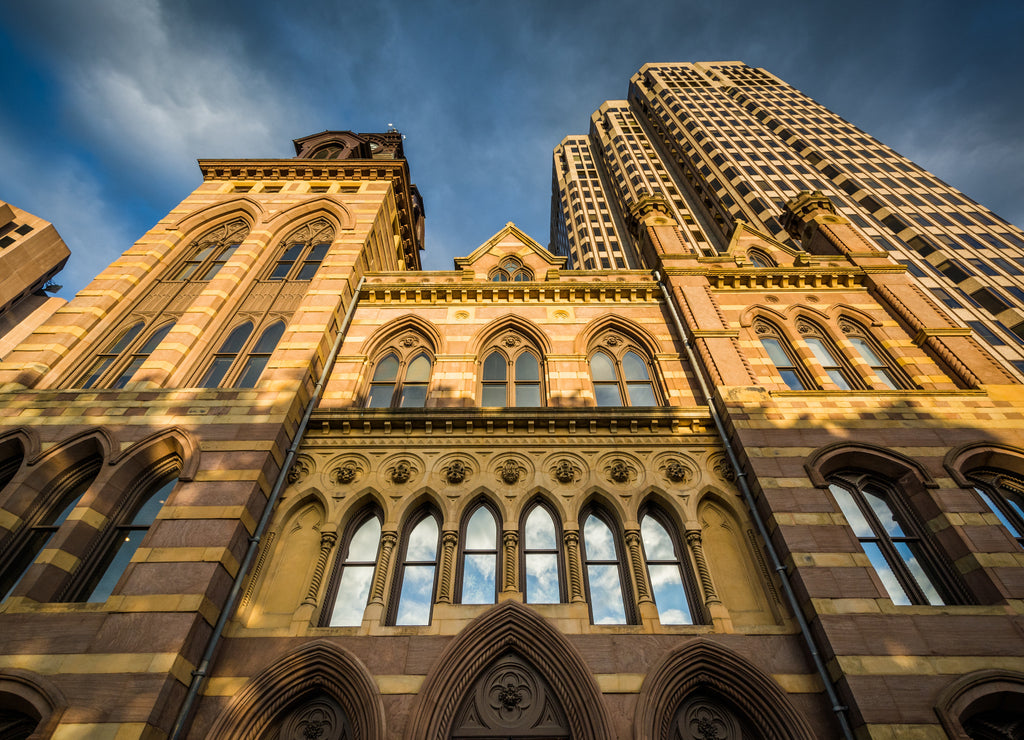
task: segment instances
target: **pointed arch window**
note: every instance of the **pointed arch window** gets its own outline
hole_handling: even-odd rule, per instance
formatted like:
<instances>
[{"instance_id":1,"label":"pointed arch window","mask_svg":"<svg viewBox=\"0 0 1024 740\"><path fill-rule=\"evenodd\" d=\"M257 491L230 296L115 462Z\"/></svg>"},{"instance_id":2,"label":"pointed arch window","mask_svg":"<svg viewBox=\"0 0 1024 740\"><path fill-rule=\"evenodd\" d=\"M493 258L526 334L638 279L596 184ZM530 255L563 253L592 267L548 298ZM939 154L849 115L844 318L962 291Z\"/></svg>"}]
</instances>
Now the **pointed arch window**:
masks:
<instances>
[{"instance_id":1,"label":"pointed arch window","mask_svg":"<svg viewBox=\"0 0 1024 740\"><path fill-rule=\"evenodd\" d=\"M531 349L524 349L513 355L506 354L503 350L496 349L489 352L484 359L481 376L481 405L485 407L539 407L545 405L541 367L541 362Z\"/></svg>"},{"instance_id":2,"label":"pointed arch window","mask_svg":"<svg viewBox=\"0 0 1024 740\"><path fill-rule=\"evenodd\" d=\"M922 535L921 530L899 503L893 490L865 474L854 473L832 479L829 489L894 604L923 604L940 605L948 603L940 579L941 572L936 563L937 555Z\"/></svg>"},{"instance_id":3,"label":"pointed arch window","mask_svg":"<svg viewBox=\"0 0 1024 740\"><path fill-rule=\"evenodd\" d=\"M286 328L284 321L276 321L264 328L255 340L252 321L246 321L231 330L214 355L211 363L198 383L198 387L205 388L227 387L244 388L252 388L256 385Z\"/></svg>"},{"instance_id":4,"label":"pointed arch window","mask_svg":"<svg viewBox=\"0 0 1024 740\"><path fill-rule=\"evenodd\" d=\"M213 388L218 387L251 335L253 328L252 322L246 321L233 329L218 349L210 366L200 382L198 387L207 388Z\"/></svg>"},{"instance_id":5,"label":"pointed arch window","mask_svg":"<svg viewBox=\"0 0 1024 740\"><path fill-rule=\"evenodd\" d=\"M368 408L421 408L425 406L432 368L432 358L425 352L421 351L403 360L401 355L395 351L391 351L376 363L372 377L366 404Z\"/></svg>"},{"instance_id":6,"label":"pointed arch window","mask_svg":"<svg viewBox=\"0 0 1024 740\"><path fill-rule=\"evenodd\" d=\"M494 514L486 504L480 504L471 513L465 523L461 539L460 556L460 604L491 604L496 602L498 587L498 530Z\"/></svg>"},{"instance_id":7,"label":"pointed arch window","mask_svg":"<svg viewBox=\"0 0 1024 740\"><path fill-rule=\"evenodd\" d=\"M381 520L379 512L371 511L355 520L349 530L339 555L339 564L335 572L329 593L334 594L334 598L328 601L333 603L327 619L322 621L324 626L359 626L362 622L364 611L368 602L371 585L378 555L381 536Z\"/></svg>"},{"instance_id":8,"label":"pointed arch window","mask_svg":"<svg viewBox=\"0 0 1024 740\"><path fill-rule=\"evenodd\" d=\"M585 513L582 519L583 543L583 558L588 601L593 624L626 624L630 622L631 609L624 590L624 573L621 549L613 527L602 511L595 509Z\"/></svg>"},{"instance_id":9,"label":"pointed arch window","mask_svg":"<svg viewBox=\"0 0 1024 740\"><path fill-rule=\"evenodd\" d=\"M284 332L286 324L282 321L278 321L265 328L259 338L249 350L242 364L238 378L233 385L237 388L251 388L255 387Z\"/></svg>"},{"instance_id":10,"label":"pointed arch window","mask_svg":"<svg viewBox=\"0 0 1024 740\"><path fill-rule=\"evenodd\" d=\"M767 268L776 266L774 261L765 253L759 250L752 249L747 252L747 256L752 266L759 268Z\"/></svg>"},{"instance_id":11,"label":"pointed arch window","mask_svg":"<svg viewBox=\"0 0 1024 740\"><path fill-rule=\"evenodd\" d=\"M0 601L4 600L13 591L40 553L44 549L79 502L98 474L103 462L98 457L82 464L53 484L52 503L33 523L25 528L24 534L17 534L12 553L0 571Z\"/></svg>"},{"instance_id":12,"label":"pointed arch window","mask_svg":"<svg viewBox=\"0 0 1024 740\"><path fill-rule=\"evenodd\" d=\"M555 519L545 505L537 503L528 510L524 522L521 572L523 573L524 598L527 603L560 603L563 599L563 583L558 535Z\"/></svg>"},{"instance_id":13,"label":"pointed arch window","mask_svg":"<svg viewBox=\"0 0 1024 740\"><path fill-rule=\"evenodd\" d=\"M394 625L426 625L430 623L436 583L439 530L438 520L432 512L426 511L414 522L403 541L399 572L396 581L398 598L394 611Z\"/></svg>"},{"instance_id":14,"label":"pointed arch window","mask_svg":"<svg viewBox=\"0 0 1024 740\"><path fill-rule=\"evenodd\" d=\"M995 470L979 470L971 473L970 478L975 484L974 488L988 508L999 520L1002 525L1007 529L1020 546L1024 548L1024 480L1018 476Z\"/></svg>"},{"instance_id":15,"label":"pointed arch window","mask_svg":"<svg viewBox=\"0 0 1024 740\"><path fill-rule=\"evenodd\" d=\"M143 321L137 321L126 329L101 353L97 357L85 375L81 387L87 389L94 387L111 365L134 340L142 330L144 326Z\"/></svg>"},{"instance_id":16,"label":"pointed arch window","mask_svg":"<svg viewBox=\"0 0 1024 740\"><path fill-rule=\"evenodd\" d=\"M754 325L754 330L767 354L787 387L791 390L806 390L815 388L805 367L796 359L796 355L789 343L781 332L775 325L763 320L758 320Z\"/></svg>"},{"instance_id":17,"label":"pointed arch window","mask_svg":"<svg viewBox=\"0 0 1024 740\"><path fill-rule=\"evenodd\" d=\"M676 538L670 534L675 529L668 525L666 518L659 512L650 509L641 517L641 538L650 581L661 624L694 624L694 615L690 605L693 597L693 583L681 555L683 551Z\"/></svg>"},{"instance_id":18,"label":"pointed arch window","mask_svg":"<svg viewBox=\"0 0 1024 740\"><path fill-rule=\"evenodd\" d=\"M648 363L636 349L622 346L620 340L610 344L608 339L604 342L609 345L609 349L598 349L590 358L590 369L596 402L599 407L639 406L659 406L660 402ZM621 352L613 352L616 347L622 347Z\"/></svg>"},{"instance_id":19,"label":"pointed arch window","mask_svg":"<svg viewBox=\"0 0 1024 740\"><path fill-rule=\"evenodd\" d=\"M863 384L852 370L828 333L817 324L806 319L800 319L797 323L797 328L815 358L831 381L841 390L850 390L854 388L862 388Z\"/></svg>"},{"instance_id":20,"label":"pointed arch window","mask_svg":"<svg viewBox=\"0 0 1024 740\"><path fill-rule=\"evenodd\" d=\"M533 272L523 264L521 260L515 257L510 256L503 259L497 268L491 271L489 279L496 282L515 281L530 281L534 279Z\"/></svg>"},{"instance_id":21,"label":"pointed arch window","mask_svg":"<svg viewBox=\"0 0 1024 740\"><path fill-rule=\"evenodd\" d=\"M110 385L112 389L124 388L146 360L152 354L174 326L176 322L172 321L155 330L145 342L134 352L130 356L130 360L124 369Z\"/></svg>"},{"instance_id":22,"label":"pointed arch window","mask_svg":"<svg viewBox=\"0 0 1024 740\"><path fill-rule=\"evenodd\" d=\"M228 261L248 235L250 226L242 219L237 219L220 226L208 232L195 241L190 247L188 259L174 270L170 280L210 281Z\"/></svg>"},{"instance_id":23,"label":"pointed arch window","mask_svg":"<svg viewBox=\"0 0 1024 740\"><path fill-rule=\"evenodd\" d=\"M847 339L854 347L860 357L870 368L882 385L890 389L909 389L914 387L907 376L878 342L872 334L859 324L848 319L842 319L840 323L840 327Z\"/></svg>"},{"instance_id":24,"label":"pointed arch window","mask_svg":"<svg viewBox=\"0 0 1024 740\"><path fill-rule=\"evenodd\" d=\"M81 600L89 602L102 602L106 601L127 569L130 562L177 482L176 476L155 489L138 504L131 515L125 514L115 521L109 546L81 590L82 596Z\"/></svg>"},{"instance_id":25,"label":"pointed arch window","mask_svg":"<svg viewBox=\"0 0 1024 740\"><path fill-rule=\"evenodd\" d=\"M283 250L278 258L267 279L272 280L284 280L307 281L312 280L324 258L325 258L334 239L334 229L326 219L317 219L292 233L284 242Z\"/></svg>"}]
</instances>

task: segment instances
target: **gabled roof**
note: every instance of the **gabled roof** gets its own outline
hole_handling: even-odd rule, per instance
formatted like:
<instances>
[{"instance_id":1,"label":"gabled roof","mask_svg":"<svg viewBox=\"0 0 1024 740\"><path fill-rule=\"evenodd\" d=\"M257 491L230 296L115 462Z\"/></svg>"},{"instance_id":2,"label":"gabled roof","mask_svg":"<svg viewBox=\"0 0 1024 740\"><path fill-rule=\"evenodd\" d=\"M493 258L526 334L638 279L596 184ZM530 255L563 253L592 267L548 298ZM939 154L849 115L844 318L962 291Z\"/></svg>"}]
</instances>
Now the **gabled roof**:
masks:
<instances>
[{"instance_id":1,"label":"gabled roof","mask_svg":"<svg viewBox=\"0 0 1024 740\"><path fill-rule=\"evenodd\" d=\"M466 257L456 258L454 262L457 269L467 269L483 257L492 253L495 247L501 247L499 251L523 256L523 248L527 249L531 255L541 259L553 269L564 269L567 258L554 255L511 222L507 222L505 226Z\"/></svg>"}]
</instances>

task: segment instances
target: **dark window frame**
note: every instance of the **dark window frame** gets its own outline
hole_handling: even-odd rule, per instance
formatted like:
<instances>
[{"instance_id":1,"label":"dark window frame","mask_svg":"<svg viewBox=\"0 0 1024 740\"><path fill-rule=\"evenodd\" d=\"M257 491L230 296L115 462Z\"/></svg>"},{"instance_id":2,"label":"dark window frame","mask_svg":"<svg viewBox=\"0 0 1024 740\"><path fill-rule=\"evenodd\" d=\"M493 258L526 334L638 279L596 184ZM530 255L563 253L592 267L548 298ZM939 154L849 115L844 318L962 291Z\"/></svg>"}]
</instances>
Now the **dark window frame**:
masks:
<instances>
[{"instance_id":1,"label":"dark window frame","mask_svg":"<svg viewBox=\"0 0 1024 740\"><path fill-rule=\"evenodd\" d=\"M498 595L502 589L504 570L502 540L503 535L501 518L497 508L488 498L479 498L465 508L458 534L458 545L455 562L456 569L452 592L453 596L453 603L463 603L463 590L465 583L465 559L467 554L489 554L493 552L495 557L494 594L492 604L497 603ZM466 538L470 520L480 508L486 509L490 514L495 526L495 541L493 550L467 548Z\"/></svg>"},{"instance_id":2,"label":"dark window frame","mask_svg":"<svg viewBox=\"0 0 1024 740\"><path fill-rule=\"evenodd\" d=\"M370 367L362 400L363 409L425 408L430 398L434 368L436 361L435 355L424 343L405 349L390 345L379 351L376 358ZM425 357L430 366L425 384L417 382L409 383L407 376L410 366L421 357ZM402 404L403 394L407 385L425 385L424 402L421 406ZM394 381L375 380L375 376L384 361L394 356L398 364ZM393 388L388 405L370 405L373 400L373 387L389 385Z\"/></svg>"},{"instance_id":3,"label":"dark window frame","mask_svg":"<svg viewBox=\"0 0 1024 740\"><path fill-rule=\"evenodd\" d=\"M334 562L325 592L317 625L321 627L330 627L330 622L339 593L343 573L346 567L355 566L366 566L370 561L349 562L349 551L353 538L370 519L376 518L381 525L381 534L378 538L377 548L373 562L374 568L371 577L371 592L367 597L372 599L372 586L379 563L380 550L383 538L384 515L379 505L372 503L361 508L350 520L345 529L335 555Z\"/></svg>"},{"instance_id":4,"label":"dark window frame","mask_svg":"<svg viewBox=\"0 0 1024 740\"><path fill-rule=\"evenodd\" d=\"M612 561L602 560L591 560L587 553L585 526L587 520L590 516L594 516L610 529L613 546L615 549L620 588L622 596L625 620L624 624L633 625L640 623L638 608L633 599L633 587L630 569L626 561L628 553L625 547L623 532L614 517L600 505L592 504L585 507L581 512L578 520L579 530L580 561L583 577L584 593L588 608L591 625L595 624L589 570L588 565L610 565Z\"/></svg>"},{"instance_id":5,"label":"dark window frame","mask_svg":"<svg viewBox=\"0 0 1024 740\"><path fill-rule=\"evenodd\" d=\"M563 533L562 524L553 507L543 499L535 499L525 507L520 517L519 526L519 540L521 544L519 551L519 571L521 578L520 589L523 594L524 603L567 603L568 593L564 560ZM530 601L527 587L527 557L528 553L549 554L555 554L559 602L536 602ZM554 550L527 548L526 540L527 532L526 528L529 517L537 507L544 510L548 515L553 523L555 535L555 546Z\"/></svg>"},{"instance_id":6,"label":"dark window frame","mask_svg":"<svg viewBox=\"0 0 1024 740\"><path fill-rule=\"evenodd\" d=\"M429 505L425 505L413 513L403 525L395 561L396 567L392 580L385 623L390 626L428 626L432 623L433 608L436 603L442 553L443 531L443 521L440 511ZM424 565L432 562L434 573L431 592L430 608L426 625L397 625L398 616L407 565ZM434 518L437 529L437 539L435 543L435 556L433 561L406 561L410 537L413 531L428 517Z\"/></svg>"}]
</instances>

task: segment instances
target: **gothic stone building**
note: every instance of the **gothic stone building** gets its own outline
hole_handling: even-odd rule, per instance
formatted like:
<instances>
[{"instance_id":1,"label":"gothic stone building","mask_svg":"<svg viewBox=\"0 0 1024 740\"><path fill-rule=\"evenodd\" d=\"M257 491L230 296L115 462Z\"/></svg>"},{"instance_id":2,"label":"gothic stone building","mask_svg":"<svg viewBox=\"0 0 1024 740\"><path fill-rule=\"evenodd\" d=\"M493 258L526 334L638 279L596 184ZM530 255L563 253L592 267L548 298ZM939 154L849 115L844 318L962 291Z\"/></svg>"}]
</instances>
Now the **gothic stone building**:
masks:
<instances>
[{"instance_id":1,"label":"gothic stone building","mask_svg":"<svg viewBox=\"0 0 1024 740\"><path fill-rule=\"evenodd\" d=\"M572 270L510 223L447 272L420 271L423 210L396 134L325 133L297 140L295 160L200 160L203 184L0 363L0 736L16 738L399 738L746 739L1017 737L1024 703L1023 389L988 352L820 194L805 193L787 204L786 225L801 250L741 224L718 256L701 256L688 246L665 200L646 197L630 213L644 269Z\"/></svg>"}]
</instances>

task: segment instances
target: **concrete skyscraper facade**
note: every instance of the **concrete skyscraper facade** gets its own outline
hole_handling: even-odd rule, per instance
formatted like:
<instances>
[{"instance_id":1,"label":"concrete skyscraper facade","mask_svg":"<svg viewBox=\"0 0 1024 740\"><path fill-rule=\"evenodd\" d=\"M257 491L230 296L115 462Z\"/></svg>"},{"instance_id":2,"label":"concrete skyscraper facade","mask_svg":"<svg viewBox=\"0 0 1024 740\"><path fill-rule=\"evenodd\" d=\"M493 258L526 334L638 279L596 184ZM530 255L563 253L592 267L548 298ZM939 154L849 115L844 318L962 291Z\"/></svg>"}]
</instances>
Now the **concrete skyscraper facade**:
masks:
<instances>
[{"instance_id":1,"label":"concrete skyscraper facade","mask_svg":"<svg viewBox=\"0 0 1024 740\"><path fill-rule=\"evenodd\" d=\"M624 227L629 212L644 195L659 194L667 200L688 241L698 253L712 257L725 250L739 220L784 244L796 244L779 219L786 202L803 190L822 190L841 213L908 269L958 321L969 327L1018 373L1024 372L1024 232L767 71L738 62L647 64L630 79L627 100L604 102L592 116L589 136L569 136L555 149L551 244L576 266L591 269L625 268L637 262L636 236Z\"/></svg>"}]
</instances>

